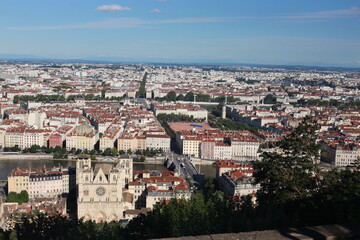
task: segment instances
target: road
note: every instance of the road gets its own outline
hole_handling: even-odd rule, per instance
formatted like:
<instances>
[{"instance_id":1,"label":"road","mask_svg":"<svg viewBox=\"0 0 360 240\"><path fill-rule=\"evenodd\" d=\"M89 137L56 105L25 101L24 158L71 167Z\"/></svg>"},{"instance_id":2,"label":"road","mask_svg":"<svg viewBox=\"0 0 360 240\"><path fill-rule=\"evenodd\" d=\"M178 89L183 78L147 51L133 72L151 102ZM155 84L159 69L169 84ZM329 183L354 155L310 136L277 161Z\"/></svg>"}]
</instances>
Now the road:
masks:
<instances>
[{"instance_id":1,"label":"road","mask_svg":"<svg viewBox=\"0 0 360 240\"><path fill-rule=\"evenodd\" d=\"M204 175L198 172L194 165L192 163L191 159L188 157L183 155L179 155L174 153L170 153L167 157L172 165L175 169L174 169L181 177L194 179L193 180L200 189L201 187L204 179Z\"/></svg>"}]
</instances>

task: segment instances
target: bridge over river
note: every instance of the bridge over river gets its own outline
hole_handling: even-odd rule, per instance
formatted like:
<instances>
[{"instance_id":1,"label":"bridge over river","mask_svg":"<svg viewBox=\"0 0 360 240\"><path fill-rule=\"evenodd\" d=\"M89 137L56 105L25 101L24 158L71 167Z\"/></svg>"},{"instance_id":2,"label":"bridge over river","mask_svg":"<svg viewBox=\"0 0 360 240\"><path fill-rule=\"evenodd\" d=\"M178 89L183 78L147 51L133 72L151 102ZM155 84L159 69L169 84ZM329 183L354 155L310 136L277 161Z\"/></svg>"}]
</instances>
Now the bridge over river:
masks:
<instances>
[{"instance_id":1,"label":"bridge over river","mask_svg":"<svg viewBox=\"0 0 360 240\"><path fill-rule=\"evenodd\" d=\"M204 174L198 172L198 171L191 160L190 157L175 154L171 153L166 156L164 162L165 166L170 170L177 172L180 176L185 178L192 179L194 184L198 189L202 189L203 184L204 180Z\"/></svg>"}]
</instances>

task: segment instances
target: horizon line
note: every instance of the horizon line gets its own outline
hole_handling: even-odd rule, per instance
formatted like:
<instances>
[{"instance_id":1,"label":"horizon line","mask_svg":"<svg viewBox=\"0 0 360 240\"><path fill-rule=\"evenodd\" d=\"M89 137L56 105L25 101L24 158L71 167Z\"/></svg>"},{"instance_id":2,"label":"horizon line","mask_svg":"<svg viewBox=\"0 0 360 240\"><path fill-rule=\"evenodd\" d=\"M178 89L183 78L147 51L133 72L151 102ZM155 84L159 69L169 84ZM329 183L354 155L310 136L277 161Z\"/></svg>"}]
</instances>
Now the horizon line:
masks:
<instances>
[{"instance_id":1,"label":"horizon line","mask_svg":"<svg viewBox=\"0 0 360 240\"><path fill-rule=\"evenodd\" d=\"M99 60L88 58L58 58L33 56L31 55L28 57L0 57L0 62L7 61L11 61L15 62L19 61L30 62L55 62L62 63L66 62L71 63L79 63L90 62L98 64L145 64L168 65L214 65L219 66L223 65L236 66L242 66L240 65L249 66L267 66L271 68L282 67L290 67L323 68L340 68L353 69L360 70L360 65L359 67L355 66L335 65L326 64L322 65L321 63L316 64L296 63L292 63L284 64L280 63L276 64L271 63L249 63L241 62L243 63L229 62L207 62L203 61L195 62L184 60L186 61L181 61L173 59L168 59L173 62L168 63L159 61L143 60ZM20 54L7 54L10 55L22 55Z\"/></svg>"}]
</instances>

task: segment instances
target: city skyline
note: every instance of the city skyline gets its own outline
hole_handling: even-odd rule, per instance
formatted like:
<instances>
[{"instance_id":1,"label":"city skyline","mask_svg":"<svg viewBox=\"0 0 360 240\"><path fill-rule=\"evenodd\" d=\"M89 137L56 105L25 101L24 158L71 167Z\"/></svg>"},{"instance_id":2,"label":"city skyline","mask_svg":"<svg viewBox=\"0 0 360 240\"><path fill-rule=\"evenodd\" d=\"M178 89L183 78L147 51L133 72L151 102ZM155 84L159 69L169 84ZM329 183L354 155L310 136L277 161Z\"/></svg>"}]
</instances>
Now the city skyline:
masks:
<instances>
[{"instance_id":1,"label":"city skyline","mask_svg":"<svg viewBox=\"0 0 360 240\"><path fill-rule=\"evenodd\" d=\"M360 7L357 1L285 1L278 0L269 2L263 0L247 2L231 0L222 1L156 0L92 1L56 1L50 3L42 0L28 2L24 1L0 1L0 32L1 36L0 57L9 56L34 56L51 59L77 59L138 62L184 63L232 63L333 66L360 67L360 32L355 30L360 26Z\"/></svg>"}]
</instances>

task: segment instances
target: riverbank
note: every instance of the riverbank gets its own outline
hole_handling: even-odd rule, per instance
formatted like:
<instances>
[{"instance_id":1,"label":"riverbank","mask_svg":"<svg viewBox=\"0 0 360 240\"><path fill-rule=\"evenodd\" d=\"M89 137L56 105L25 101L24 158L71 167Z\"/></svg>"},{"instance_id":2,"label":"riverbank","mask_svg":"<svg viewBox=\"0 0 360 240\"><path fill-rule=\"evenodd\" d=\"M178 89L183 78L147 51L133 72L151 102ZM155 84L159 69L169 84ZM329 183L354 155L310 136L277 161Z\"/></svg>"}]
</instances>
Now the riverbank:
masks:
<instances>
[{"instance_id":1,"label":"riverbank","mask_svg":"<svg viewBox=\"0 0 360 240\"><path fill-rule=\"evenodd\" d=\"M163 165L163 163L161 162L152 163L154 162L148 162L144 161L146 162L133 162L133 164L146 165Z\"/></svg>"},{"instance_id":2,"label":"riverbank","mask_svg":"<svg viewBox=\"0 0 360 240\"><path fill-rule=\"evenodd\" d=\"M43 159L35 161L35 160L30 161L28 160L16 160L12 159L7 161L0 161L0 180L7 180L8 173L13 169L18 168L41 168L45 166L50 168L55 166L57 167L61 166L65 168L71 167L75 167L76 165L75 159L62 159L58 160L50 159ZM146 170L166 170L163 164L140 163L133 163L133 171ZM105 163L103 162L97 161L93 163Z\"/></svg>"},{"instance_id":3,"label":"riverbank","mask_svg":"<svg viewBox=\"0 0 360 240\"><path fill-rule=\"evenodd\" d=\"M53 159L53 155L51 154L14 154L10 155L6 154L0 154L0 162L3 161L35 161L48 160L70 162L75 162L76 160L76 155L72 156L72 155L67 159ZM164 161L164 157L146 157L146 158L145 162L135 162L134 160L134 163L139 164L151 164L162 165ZM197 165L212 165L214 162L214 160L208 160L196 158L192 158L193 163ZM108 162L112 162L110 161L102 161L102 159L106 159L111 158L109 159L113 158L111 157L96 156L99 158L91 162L97 162L101 163Z\"/></svg>"},{"instance_id":4,"label":"riverbank","mask_svg":"<svg viewBox=\"0 0 360 240\"><path fill-rule=\"evenodd\" d=\"M14 154L10 155L6 154L0 154L0 161L8 161L15 160L13 161L20 160L36 161L41 160L49 160L53 159L53 156L49 154L50 155L44 154Z\"/></svg>"},{"instance_id":5,"label":"riverbank","mask_svg":"<svg viewBox=\"0 0 360 240\"><path fill-rule=\"evenodd\" d=\"M9 172L17 167L22 168L40 168L46 166L46 167L61 166L65 168L70 167L76 167L76 159L53 159L51 155L48 155L48 158L39 158L37 154L36 157L29 154L27 158L23 159L19 157L22 155L17 155L6 161L3 157L0 161L0 179L6 180ZM133 167L133 171L146 170L166 170L166 168L163 164L163 160L160 161L160 157L157 161L152 161L154 159L148 159L151 161L140 162L134 162ZM205 164L200 165L196 163L196 159L194 164L198 171L205 174L206 176L215 177L215 167L209 164L203 165ZM94 163L103 163L107 161L96 161L95 159ZM110 163L110 161L107 162Z\"/></svg>"}]
</instances>

